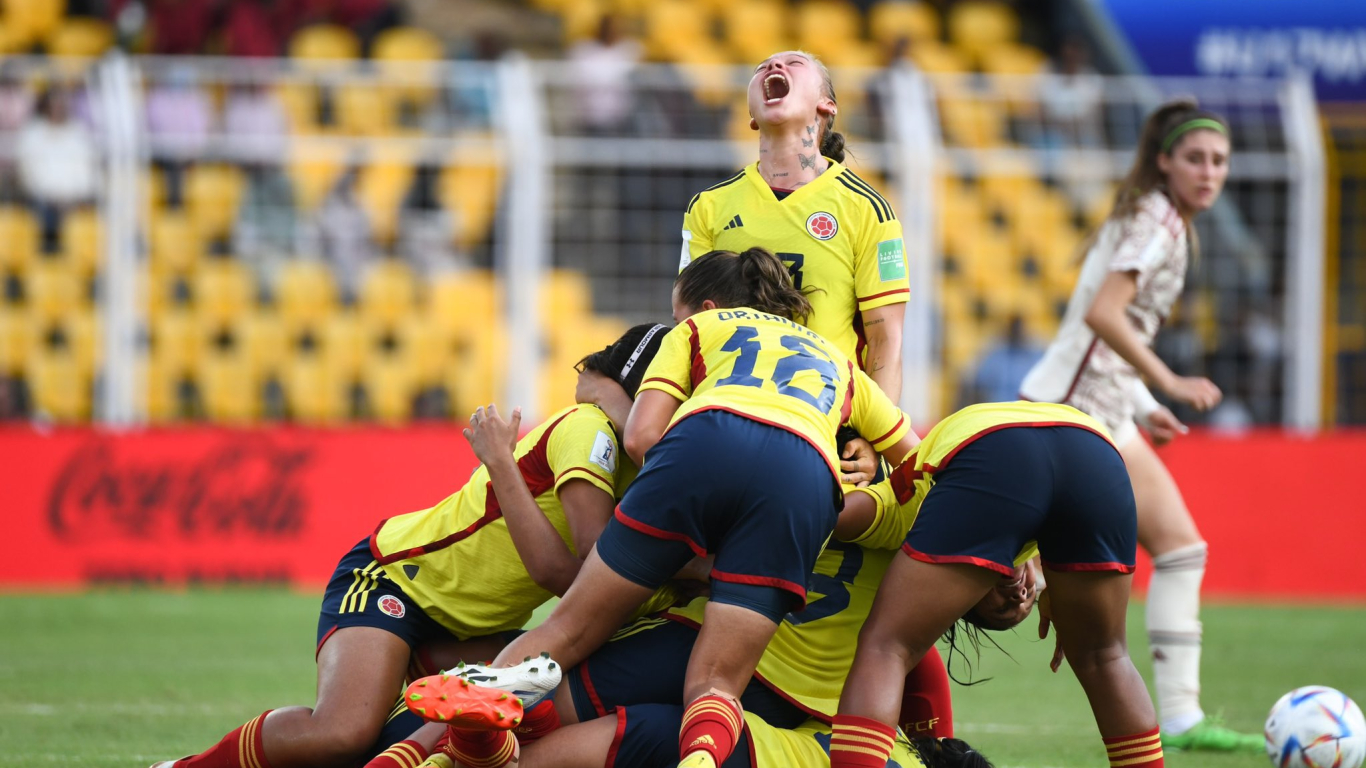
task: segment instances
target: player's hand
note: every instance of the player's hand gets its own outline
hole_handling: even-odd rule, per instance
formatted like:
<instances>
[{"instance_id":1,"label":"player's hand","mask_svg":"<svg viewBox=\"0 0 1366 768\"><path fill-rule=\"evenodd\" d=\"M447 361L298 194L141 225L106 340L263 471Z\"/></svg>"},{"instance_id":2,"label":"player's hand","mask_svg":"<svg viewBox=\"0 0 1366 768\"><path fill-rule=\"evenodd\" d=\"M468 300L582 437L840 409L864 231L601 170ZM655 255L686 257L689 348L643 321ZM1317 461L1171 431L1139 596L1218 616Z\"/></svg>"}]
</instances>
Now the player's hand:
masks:
<instances>
[{"instance_id":1,"label":"player's hand","mask_svg":"<svg viewBox=\"0 0 1366 768\"><path fill-rule=\"evenodd\" d=\"M1168 395L1177 400L1191 406L1200 411L1206 411L1218 405L1222 398L1222 394L1219 388L1211 381L1204 377L1175 377L1174 381L1164 390Z\"/></svg>"},{"instance_id":2,"label":"player's hand","mask_svg":"<svg viewBox=\"0 0 1366 768\"><path fill-rule=\"evenodd\" d=\"M1185 425L1165 406L1160 406L1146 417L1145 425L1156 447L1165 445L1179 435L1183 435L1189 433L1189 428Z\"/></svg>"},{"instance_id":3,"label":"player's hand","mask_svg":"<svg viewBox=\"0 0 1366 768\"><path fill-rule=\"evenodd\" d=\"M619 385L611 378L599 372L590 370L585 370L578 375L575 394L575 402L583 404L594 404L599 405L603 402L604 388L609 386L621 389Z\"/></svg>"},{"instance_id":4,"label":"player's hand","mask_svg":"<svg viewBox=\"0 0 1366 768\"><path fill-rule=\"evenodd\" d=\"M1051 622L1051 602L1050 595L1044 587L1040 586L1040 593L1036 605L1040 621L1038 635L1041 640L1047 638ZM1055 674L1058 670L1064 658L1064 652L1059 634L1055 630L1055 648L1050 664L1050 668Z\"/></svg>"},{"instance_id":5,"label":"player's hand","mask_svg":"<svg viewBox=\"0 0 1366 768\"><path fill-rule=\"evenodd\" d=\"M471 415L469 428L464 429L463 433L481 463L488 465L501 460L512 460L515 454L515 448L518 437L522 413L520 407L514 409L511 420L506 422L499 415L495 405L490 404L487 408L481 406Z\"/></svg>"},{"instance_id":6,"label":"player's hand","mask_svg":"<svg viewBox=\"0 0 1366 768\"><path fill-rule=\"evenodd\" d=\"M866 487L876 474L878 457L871 444L866 440L860 437L849 439L842 454L841 461L842 483L860 487Z\"/></svg>"}]
</instances>

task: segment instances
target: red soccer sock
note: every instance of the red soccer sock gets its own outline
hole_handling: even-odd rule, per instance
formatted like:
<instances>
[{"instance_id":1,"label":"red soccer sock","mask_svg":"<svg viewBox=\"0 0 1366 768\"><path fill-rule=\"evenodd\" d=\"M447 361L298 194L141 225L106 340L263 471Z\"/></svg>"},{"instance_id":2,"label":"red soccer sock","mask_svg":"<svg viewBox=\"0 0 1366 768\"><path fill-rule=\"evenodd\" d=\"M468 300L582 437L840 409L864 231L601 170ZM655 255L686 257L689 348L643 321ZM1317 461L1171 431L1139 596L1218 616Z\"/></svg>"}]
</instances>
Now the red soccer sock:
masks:
<instances>
[{"instance_id":1,"label":"red soccer sock","mask_svg":"<svg viewBox=\"0 0 1366 768\"><path fill-rule=\"evenodd\" d=\"M519 746L516 738L511 731L477 731L453 728L448 728L449 744L443 749L456 760L469 768L499 768L515 763L519 755Z\"/></svg>"},{"instance_id":2,"label":"red soccer sock","mask_svg":"<svg viewBox=\"0 0 1366 768\"><path fill-rule=\"evenodd\" d=\"M512 730L521 743L530 743L549 734L561 726L560 718L551 698L546 698L528 710L524 712L521 723Z\"/></svg>"},{"instance_id":3,"label":"red soccer sock","mask_svg":"<svg viewBox=\"0 0 1366 768\"><path fill-rule=\"evenodd\" d=\"M1143 733L1126 736L1102 738L1106 746L1109 765L1113 768L1163 768L1164 760L1158 728L1154 728Z\"/></svg>"},{"instance_id":4,"label":"red soccer sock","mask_svg":"<svg viewBox=\"0 0 1366 768\"><path fill-rule=\"evenodd\" d=\"M174 764L174 768L270 768L264 753L261 728L264 720L271 710L268 710L239 728L229 733L214 746L198 755L178 761Z\"/></svg>"},{"instance_id":5,"label":"red soccer sock","mask_svg":"<svg viewBox=\"0 0 1366 768\"><path fill-rule=\"evenodd\" d=\"M931 736L937 738L953 737L952 698L947 671L936 648L932 647L906 678L899 723L908 736Z\"/></svg>"},{"instance_id":6,"label":"red soccer sock","mask_svg":"<svg viewBox=\"0 0 1366 768\"><path fill-rule=\"evenodd\" d=\"M680 757L685 758L693 752L705 751L712 755L716 764L721 765L733 752L743 724L743 716L737 700L710 692L695 699L685 711L680 732Z\"/></svg>"},{"instance_id":7,"label":"red soccer sock","mask_svg":"<svg viewBox=\"0 0 1366 768\"><path fill-rule=\"evenodd\" d=\"M896 731L894 727L869 718L850 715L837 715L834 719L829 751L831 768L884 768L893 749Z\"/></svg>"},{"instance_id":8,"label":"red soccer sock","mask_svg":"<svg viewBox=\"0 0 1366 768\"><path fill-rule=\"evenodd\" d=\"M415 768L431 754L419 742L406 740L393 745L366 763L364 768Z\"/></svg>"}]
</instances>

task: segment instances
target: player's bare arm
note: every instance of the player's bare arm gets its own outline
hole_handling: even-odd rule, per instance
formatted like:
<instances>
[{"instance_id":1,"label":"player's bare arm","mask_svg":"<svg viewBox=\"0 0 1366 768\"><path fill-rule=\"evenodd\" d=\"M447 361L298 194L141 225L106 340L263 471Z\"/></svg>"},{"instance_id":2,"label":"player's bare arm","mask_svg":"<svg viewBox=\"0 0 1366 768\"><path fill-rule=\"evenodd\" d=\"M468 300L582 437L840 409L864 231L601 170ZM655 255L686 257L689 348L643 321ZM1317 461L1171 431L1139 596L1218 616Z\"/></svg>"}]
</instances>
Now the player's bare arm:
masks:
<instances>
[{"instance_id":1,"label":"player's bare arm","mask_svg":"<svg viewBox=\"0 0 1366 768\"><path fill-rule=\"evenodd\" d=\"M894 403L900 401L902 381L902 335L906 304L894 303L860 312L867 344L865 370Z\"/></svg>"}]
</instances>

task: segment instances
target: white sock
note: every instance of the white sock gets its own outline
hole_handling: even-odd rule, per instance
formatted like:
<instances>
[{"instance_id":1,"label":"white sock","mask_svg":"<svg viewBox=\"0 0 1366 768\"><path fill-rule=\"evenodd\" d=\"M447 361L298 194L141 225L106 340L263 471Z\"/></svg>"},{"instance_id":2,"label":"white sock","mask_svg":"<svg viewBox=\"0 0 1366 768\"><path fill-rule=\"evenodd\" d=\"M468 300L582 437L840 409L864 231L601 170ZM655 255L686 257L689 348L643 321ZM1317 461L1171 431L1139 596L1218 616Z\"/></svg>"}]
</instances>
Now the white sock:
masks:
<instances>
[{"instance_id":1,"label":"white sock","mask_svg":"<svg viewBox=\"0 0 1366 768\"><path fill-rule=\"evenodd\" d=\"M1207 557L1207 544L1200 542L1153 558L1154 571L1149 586L1146 609L1147 632L1153 657L1154 675L1160 723L1163 731L1175 735L1188 729L1204 718L1199 701L1200 686L1201 624L1199 620L1199 595Z\"/></svg>"}]
</instances>

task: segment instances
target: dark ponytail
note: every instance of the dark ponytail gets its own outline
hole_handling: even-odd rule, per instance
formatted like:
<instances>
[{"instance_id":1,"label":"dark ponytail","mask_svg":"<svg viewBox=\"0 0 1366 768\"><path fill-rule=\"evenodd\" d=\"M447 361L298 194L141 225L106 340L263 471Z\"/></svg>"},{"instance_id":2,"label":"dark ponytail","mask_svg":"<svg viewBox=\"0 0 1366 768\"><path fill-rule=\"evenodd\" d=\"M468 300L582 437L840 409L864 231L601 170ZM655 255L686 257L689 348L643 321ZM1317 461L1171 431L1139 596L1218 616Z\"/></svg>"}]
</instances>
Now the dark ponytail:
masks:
<instances>
[{"instance_id":1,"label":"dark ponytail","mask_svg":"<svg viewBox=\"0 0 1366 768\"><path fill-rule=\"evenodd\" d=\"M841 133L834 131L835 115L831 114L821 127L821 137L819 145L821 155L842 164L846 157L846 137ZM824 95L838 106L838 102L830 72L824 63L817 57L809 52L801 51L818 69L822 77Z\"/></svg>"},{"instance_id":2,"label":"dark ponytail","mask_svg":"<svg viewBox=\"0 0 1366 768\"><path fill-rule=\"evenodd\" d=\"M758 246L739 253L721 250L711 251L692 261L678 276L675 286L679 303L690 308L699 308L706 299L722 308L747 307L798 321L804 320L813 310L804 294L794 287L791 276L781 261L771 252Z\"/></svg>"},{"instance_id":3,"label":"dark ponytail","mask_svg":"<svg viewBox=\"0 0 1366 768\"><path fill-rule=\"evenodd\" d=\"M909 739L910 746L927 768L993 768L992 764L987 758L964 741L954 738L938 738L926 736L916 736Z\"/></svg>"},{"instance_id":4,"label":"dark ponytail","mask_svg":"<svg viewBox=\"0 0 1366 768\"><path fill-rule=\"evenodd\" d=\"M845 138L842 133L827 129L823 134L820 147L822 155L839 163L843 163L846 155L845 150ZM833 116L829 122L833 125Z\"/></svg>"}]
</instances>

